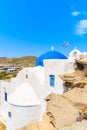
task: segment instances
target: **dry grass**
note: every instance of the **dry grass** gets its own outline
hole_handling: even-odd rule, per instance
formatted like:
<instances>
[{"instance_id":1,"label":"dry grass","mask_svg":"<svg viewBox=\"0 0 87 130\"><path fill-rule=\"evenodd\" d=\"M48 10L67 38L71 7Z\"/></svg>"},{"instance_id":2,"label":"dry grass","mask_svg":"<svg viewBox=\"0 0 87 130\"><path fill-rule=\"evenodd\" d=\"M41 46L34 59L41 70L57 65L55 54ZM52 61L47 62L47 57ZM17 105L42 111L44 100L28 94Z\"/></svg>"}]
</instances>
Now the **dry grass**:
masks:
<instances>
[{"instance_id":1,"label":"dry grass","mask_svg":"<svg viewBox=\"0 0 87 130\"><path fill-rule=\"evenodd\" d=\"M33 56L24 56L26 57L14 58L4 58L6 57L0 58L0 65L1 65L12 64L10 65L15 64L22 64L30 66L35 66L35 64L37 57Z\"/></svg>"}]
</instances>

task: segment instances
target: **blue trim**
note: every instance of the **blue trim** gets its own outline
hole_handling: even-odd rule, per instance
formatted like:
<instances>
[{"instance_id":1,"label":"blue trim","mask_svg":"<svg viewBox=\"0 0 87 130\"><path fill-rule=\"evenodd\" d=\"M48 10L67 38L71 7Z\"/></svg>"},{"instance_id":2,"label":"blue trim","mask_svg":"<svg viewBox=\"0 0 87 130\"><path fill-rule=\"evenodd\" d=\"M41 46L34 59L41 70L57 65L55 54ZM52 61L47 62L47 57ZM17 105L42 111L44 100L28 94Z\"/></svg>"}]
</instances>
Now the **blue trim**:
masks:
<instances>
[{"instance_id":1,"label":"blue trim","mask_svg":"<svg viewBox=\"0 0 87 130\"><path fill-rule=\"evenodd\" d=\"M13 103L7 102L11 105L17 107L32 107L40 105L41 104L33 105L29 106L29 105L26 106L25 104L25 106L12 104Z\"/></svg>"},{"instance_id":2,"label":"blue trim","mask_svg":"<svg viewBox=\"0 0 87 130\"><path fill-rule=\"evenodd\" d=\"M10 117L11 119L12 115L11 112L8 112L8 117Z\"/></svg>"},{"instance_id":3,"label":"blue trim","mask_svg":"<svg viewBox=\"0 0 87 130\"><path fill-rule=\"evenodd\" d=\"M51 75L49 76L50 78L50 86L53 87L55 86L55 75Z\"/></svg>"},{"instance_id":4,"label":"blue trim","mask_svg":"<svg viewBox=\"0 0 87 130\"><path fill-rule=\"evenodd\" d=\"M5 101L7 101L7 92L5 92Z\"/></svg>"}]
</instances>

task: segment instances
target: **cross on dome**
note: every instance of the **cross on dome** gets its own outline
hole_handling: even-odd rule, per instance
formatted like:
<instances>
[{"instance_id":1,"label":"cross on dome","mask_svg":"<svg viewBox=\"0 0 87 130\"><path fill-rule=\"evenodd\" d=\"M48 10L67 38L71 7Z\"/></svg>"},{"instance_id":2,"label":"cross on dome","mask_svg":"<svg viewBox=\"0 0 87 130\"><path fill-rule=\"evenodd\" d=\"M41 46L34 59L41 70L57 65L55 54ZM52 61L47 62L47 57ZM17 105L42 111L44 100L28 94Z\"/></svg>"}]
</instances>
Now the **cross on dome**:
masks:
<instances>
[{"instance_id":1,"label":"cross on dome","mask_svg":"<svg viewBox=\"0 0 87 130\"><path fill-rule=\"evenodd\" d=\"M76 45L75 48L74 46L75 50L77 49Z\"/></svg>"},{"instance_id":2,"label":"cross on dome","mask_svg":"<svg viewBox=\"0 0 87 130\"><path fill-rule=\"evenodd\" d=\"M51 46L51 50L53 51L54 50L54 46Z\"/></svg>"}]
</instances>

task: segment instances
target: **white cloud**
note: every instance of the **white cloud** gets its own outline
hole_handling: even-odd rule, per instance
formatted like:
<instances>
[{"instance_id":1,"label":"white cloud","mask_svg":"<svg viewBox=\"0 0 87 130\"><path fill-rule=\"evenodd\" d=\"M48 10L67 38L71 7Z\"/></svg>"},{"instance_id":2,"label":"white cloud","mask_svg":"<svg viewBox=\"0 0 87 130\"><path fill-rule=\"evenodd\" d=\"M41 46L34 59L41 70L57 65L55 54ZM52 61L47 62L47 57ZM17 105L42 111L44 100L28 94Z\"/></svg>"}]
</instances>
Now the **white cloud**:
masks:
<instances>
[{"instance_id":1,"label":"white cloud","mask_svg":"<svg viewBox=\"0 0 87 130\"><path fill-rule=\"evenodd\" d=\"M85 20L80 20L77 25L76 28L75 34L76 33L78 35L82 35L87 34L87 19L83 19Z\"/></svg>"},{"instance_id":2,"label":"white cloud","mask_svg":"<svg viewBox=\"0 0 87 130\"><path fill-rule=\"evenodd\" d=\"M82 12L78 11L73 11L71 14L71 15L76 16L77 16Z\"/></svg>"}]
</instances>

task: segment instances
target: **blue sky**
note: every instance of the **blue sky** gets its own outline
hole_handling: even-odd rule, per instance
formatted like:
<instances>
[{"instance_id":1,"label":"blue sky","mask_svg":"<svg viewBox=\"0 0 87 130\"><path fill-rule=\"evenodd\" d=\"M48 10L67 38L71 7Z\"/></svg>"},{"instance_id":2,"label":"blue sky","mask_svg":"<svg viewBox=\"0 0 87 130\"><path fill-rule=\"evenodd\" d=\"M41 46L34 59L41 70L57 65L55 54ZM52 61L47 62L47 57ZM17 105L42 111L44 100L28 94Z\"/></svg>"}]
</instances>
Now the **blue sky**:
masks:
<instances>
[{"instance_id":1,"label":"blue sky","mask_svg":"<svg viewBox=\"0 0 87 130\"><path fill-rule=\"evenodd\" d=\"M75 46L82 51L87 51L87 0L37 0L0 0L0 57L6 56L7 57L18 57L32 55L38 56L45 52L49 51L51 48L51 46L54 46L57 51L61 52L66 55L72 50ZM70 45L67 47L63 47L63 43L66 41L70 41Z\"/></svg>"}]
</instances>

